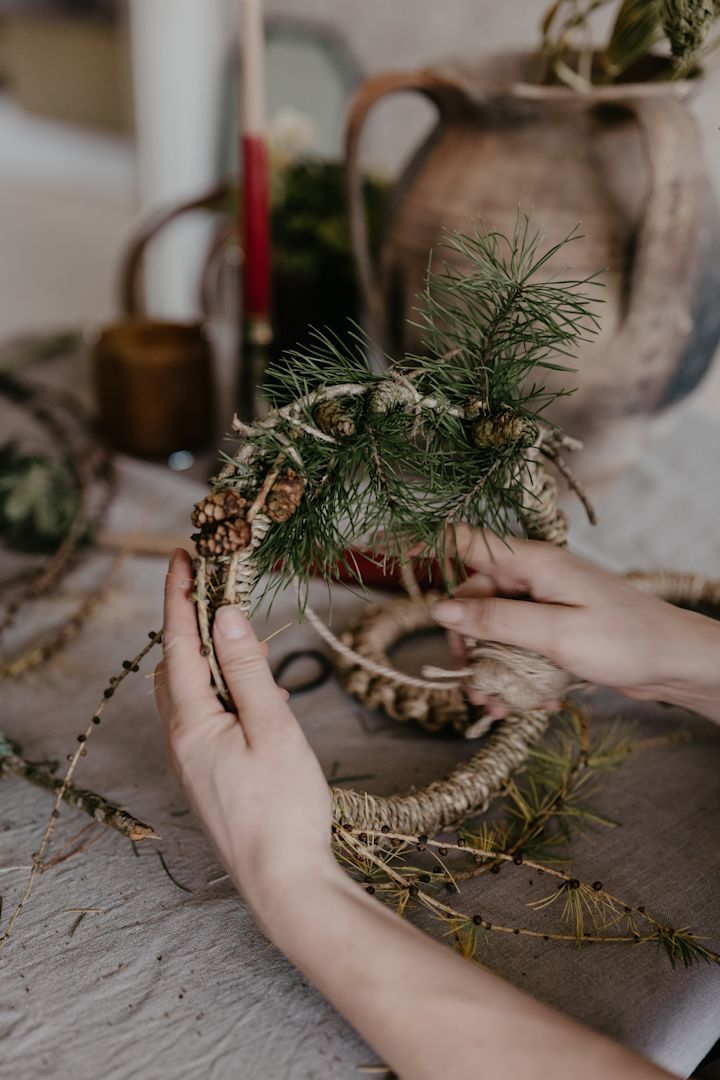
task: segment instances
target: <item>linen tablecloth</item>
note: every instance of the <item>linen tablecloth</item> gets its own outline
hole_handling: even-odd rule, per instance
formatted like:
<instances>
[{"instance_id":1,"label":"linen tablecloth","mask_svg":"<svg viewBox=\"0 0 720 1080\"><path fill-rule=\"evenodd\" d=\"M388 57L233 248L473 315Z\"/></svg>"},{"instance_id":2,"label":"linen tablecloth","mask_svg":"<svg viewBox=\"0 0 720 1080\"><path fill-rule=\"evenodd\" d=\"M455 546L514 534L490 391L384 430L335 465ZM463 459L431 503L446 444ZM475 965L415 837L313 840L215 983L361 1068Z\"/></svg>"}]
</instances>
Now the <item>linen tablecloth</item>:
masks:
<instances>
[{"instance_id":1,"label":"linen tablecloth","mask_svg":"<svg viewBox=\"0 0 720 1080\"><path fill-rule=\"evenodd\" d=\"M162 839L137 846L98 825L91 846L43 874L0 959L0 1073L15 1079L191 1080L349 1078L378 1058L258 930L210 849L166 763L162 735L153 705L150 661L112 701L76 777L78 783L104 793L156 828ZM694 741L642 751L604 779L594 803L618 824L573 841L576 872L659 914L689 923L720 947L720 729L680 710L636 704L606 692L591 699L598 726L618 715L635 722L644 737L667 734L683 725ZM687 1075L720 1035L720 970L707 966L676 970L653 947L599 946L588 948L490 934L487 964L525 990L633 1047L680 1075ZM593 533L573 510L575 547L616 568L658 566L720 574L720 505L716 492L718 428L711 420L691 415L597 500L601 523ZM46 669L3 687L2 729L33 759L64 758L90 716L107 677L140 648L147 630L160 628L163 560L129 558L121 569L105 604L77 641ZM369 791L399 791L445 773L473 748L456 737L431 737L360 708L334 681L291 702L329 776L366 775ZM203 487L156 467L126 460L110 526L187 530L188 509ZM0 885L6 918L19 895L51 805L48 795L10 776L0 780ZM528 922L527 904L544 887L535 875L514 867L464 888L462 904L492 920ZM43 602L23 633L59 617L107 566L108 556L95 554L73 573L58 595ZM319 645L308 625L294 625L272 641L272 661L299 647ZM290 594L280 597L259 630L265 634L297 618ZM83 814L64 808L50 856L87 822ZM344 589L334 590L335 625L341 626L363 603ZM313 603L322 612L327 596L320 584L313 588ZM76 926L75 908L98 908ZM178 883L165 874L158 852Z\"/></svg>"}]
</instances>

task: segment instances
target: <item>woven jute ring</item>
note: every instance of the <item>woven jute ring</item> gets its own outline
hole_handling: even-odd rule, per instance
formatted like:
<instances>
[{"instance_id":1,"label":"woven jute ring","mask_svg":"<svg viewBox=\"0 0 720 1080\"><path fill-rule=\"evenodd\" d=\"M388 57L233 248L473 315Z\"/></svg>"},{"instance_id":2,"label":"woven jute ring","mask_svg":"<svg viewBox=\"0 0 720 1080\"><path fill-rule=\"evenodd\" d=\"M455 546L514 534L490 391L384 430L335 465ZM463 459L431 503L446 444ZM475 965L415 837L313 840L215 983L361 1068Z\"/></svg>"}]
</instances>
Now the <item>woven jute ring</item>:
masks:
<instances>
[{"instance_id":1,"label":"woven jute ring","mask_svg":"<svg viewBox=\"0 0 720 1080\"><path fill-rule=\"evenodd\" d=\"M393 831L430 834L457 825L471 814L483 812L547 730L551 715L546 711L536 710L498 720L476 754L445 777L409 794L383 797L333 788L336 821L344 819L367 830L387 825ZM340 656L336 662L344 687L366 706L382 709L391 718L403 720L415 719L430 731L450 723L461 731L468 720L468 708L460 688L438 689L413 697L400 671L396 680L389 676L374 676ZM388 651L406 635L435 625L429 615L433 596L418 600L402 597L367 611L340 639L351 648L362 647L369 628L378 627L375 650L362 650L381 666L392 666ZM627 579L638 588L670 603L720 618L720 580L663 570L628 572Z\"/></svg>"},{"instance_id":2,"label":"woven jute ring","mask_svg":"<svg viewBox=\"0 0 720 1080\"><path fill-rule=\"evenodd\" d=\"M433 604L443 598L439 593L413 597L401 596L380 606L369 606L351 627L341 634L336 649L336 670L345 689L368 707L382 709L389 717L402 722L413 721L433 733L449 727L468 738L479 738L490 726L470 703L464 691L465 685L474 685L486 695L500 698L510 709L519 713L541 710L547 703L564 697L573 682L571 677L540 654L492 642L472 641L473 667L457 674L436 668L423 669L424 679L412 679L395 669L390 655L393 648L408 635L438 628L431 615ZM434 683L428 675L444 676L442 682ZM346 645L350 651L346 654L339 650Z\"/></svg>"},{"instance_id":3,"label":"woven jute ring","mask_svg":"<svg viewBox=\"0 0 720 1080\"><path fill-rule=\"evenodd\" d=\"M448 727L463 735L476 717L461 687L455 686L432 688L408 685L390 677L375 674L364 666L336 652L335 669L345 690L369 708L377 708L393 719L402 722L415 722L431 734ZM366 606L361 615L338 639L358 654L382 667L392 668L391 650L406 637L436 627L431 616L432 604L441 599L440 593L430 593L418 598L402 595L383 604Z\"/></svg>"}]
</instances>

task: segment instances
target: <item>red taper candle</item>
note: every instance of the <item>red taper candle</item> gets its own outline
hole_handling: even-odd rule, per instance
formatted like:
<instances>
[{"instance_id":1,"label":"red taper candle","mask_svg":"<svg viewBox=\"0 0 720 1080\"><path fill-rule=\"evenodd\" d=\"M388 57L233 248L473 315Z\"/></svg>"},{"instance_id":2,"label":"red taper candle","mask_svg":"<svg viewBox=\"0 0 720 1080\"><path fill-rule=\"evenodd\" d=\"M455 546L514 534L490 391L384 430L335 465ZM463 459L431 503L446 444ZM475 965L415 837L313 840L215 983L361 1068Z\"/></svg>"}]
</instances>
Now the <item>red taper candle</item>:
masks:
<instances>
[{"instance_id":1,"label":"red taper candle","mask_svg":"<svg viewBox=\"0 0 720 1080\"><path fill-rule=\"evenodd\" d=\"M238 413L241 419L251 420L258 410L257 389L262 380L267 350L272 338L271 323L270 262L270 197L269 166L266 136L265 45L261 0L242 0L242 118L241 157L243 174L242 191L241 245L244 253L243 276L243 318L242 351L238 395Z\"/></svg>"}]
</instances>

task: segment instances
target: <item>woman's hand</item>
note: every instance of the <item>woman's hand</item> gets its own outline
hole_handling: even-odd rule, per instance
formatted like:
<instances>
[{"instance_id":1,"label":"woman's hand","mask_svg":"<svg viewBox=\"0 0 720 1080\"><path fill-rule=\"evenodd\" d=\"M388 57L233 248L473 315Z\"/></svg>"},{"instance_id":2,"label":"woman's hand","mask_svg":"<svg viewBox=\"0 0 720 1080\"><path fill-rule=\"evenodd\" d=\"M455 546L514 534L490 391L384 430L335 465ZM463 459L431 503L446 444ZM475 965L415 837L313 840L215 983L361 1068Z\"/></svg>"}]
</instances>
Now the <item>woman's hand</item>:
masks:
<instances>
[{"instance_id":1,"label":"woman's hand","mask_svg":"<svg viewBox=\"0 0 720 1080\"><path fill-rule=\"evenodd\" d=\"M266 933L346 1017L399 1075L425 1080L441 1076L456 1080L477 1074L479 1060L487 1076L575 1078L582 1060L585 1080L603 1080L608 1076L650 1080L666 1075L629 1052L529 998L494 975L433 940L361 890L339 869L330 852L331 803L329 790L316 759L270 673L263 649L237 608L221 607L215 618L214 647L238 714L225 712L211 688L207 660L201 655L195 608L190 598L194 575L185 552L174 553L165 586L164 659L156 671L157 703L166 729L172 761L198 815L224 863Z\"/></svg>"},{"instance_id":2,"label":"woman's hand","mask_svg":"<svg viewBox=\"0 0 720 1080\"><path fill-rule=\"evenodd\" d=\"M489 532L481 533L462 526L456 532L457 555L476 573L458 588L455 600L438 603L432 615L454 635L505 643L539 652L562 668L587 681L617 689L631 697L661 700L686 706L720 721L720 625L704 616L678 608L640 591L627 581L551 544L512 539L507 545ZM507 711L503 704L471 692L474 703L488 705L496 716Z\"/></svg>"},{"instance_id":3,"label":"woman's hand","mask_svg":"<svg viewBox=\"0 0 720 1080\"><path fill-rule=\"evenodd\" d=\"M274 684L262 646L237 607L223 606L215 617L214 642L216 653L237 712L225 712L211 687L208 661L202 654L195 607L190 598L194 574L189 556L180 549L173 554L166 581L163 641L164 657L156 672L156 702L165 727L171 761L203 825L235 883L263 924L292 882L295 889L306 877L338 872L330 851L331 795L318 762L287 703L287 695Z\"/></svg>"}]
</instances>

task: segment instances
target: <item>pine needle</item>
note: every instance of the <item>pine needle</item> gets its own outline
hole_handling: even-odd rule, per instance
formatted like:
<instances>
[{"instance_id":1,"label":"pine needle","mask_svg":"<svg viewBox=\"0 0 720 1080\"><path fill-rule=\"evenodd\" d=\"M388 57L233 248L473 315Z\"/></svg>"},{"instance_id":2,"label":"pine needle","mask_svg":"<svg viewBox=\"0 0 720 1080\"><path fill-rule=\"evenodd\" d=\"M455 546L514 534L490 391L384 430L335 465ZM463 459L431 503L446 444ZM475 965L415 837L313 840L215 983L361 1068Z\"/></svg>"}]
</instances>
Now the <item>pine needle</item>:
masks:
<instances>
[{"instance_id":1,"label":"pine needle","mask_svg":"<svg viewBox=\"0 0 720 1080\"><path fill-rule=\"evenodd\" d=\"M193 890L179 882L170 871L162 852L158 849L157 853L161 864L167 876L177 888L187 893L193 893Z\"/></svg>"},{"instance_id":2,"label":"pine needle","mask_svg":"<svg viewBox=\"0 0 720 1080\"><path fill-rule=\"evenodd\" d=\"M87 912L81 912L74 921L71 926L68 932L68 936L71 937L74 935L80 924L86 916Z\"/></svg>"}]
</instances>

